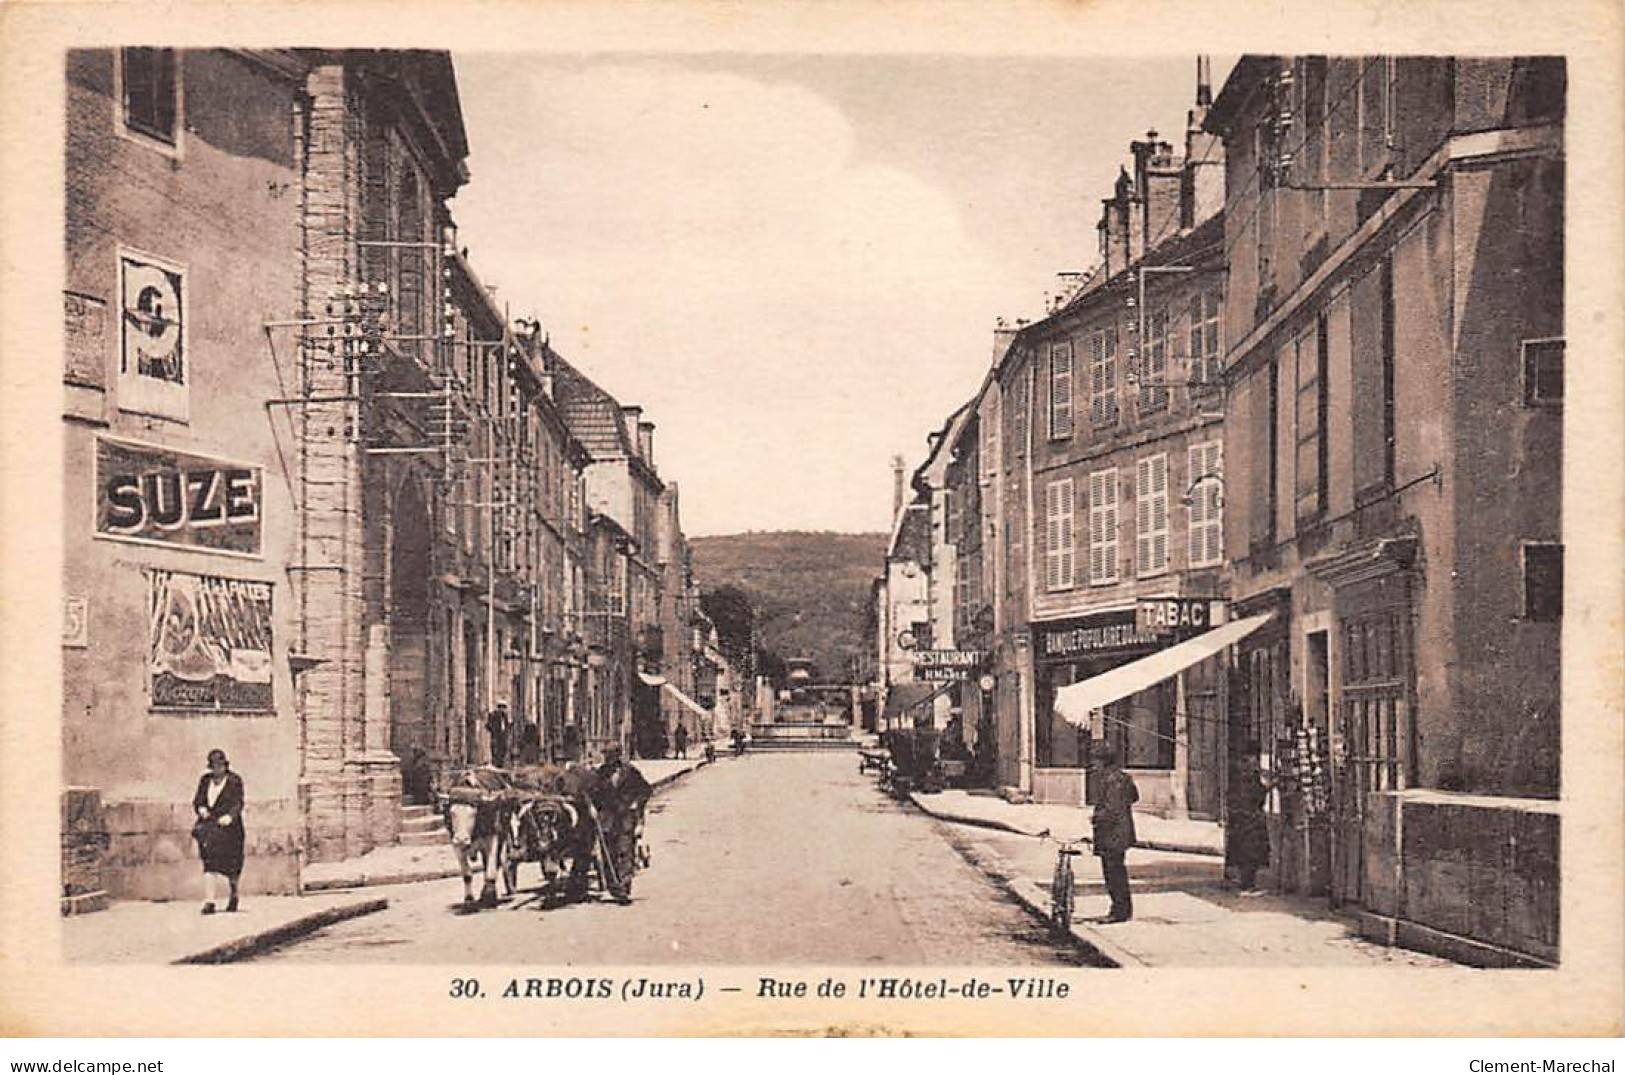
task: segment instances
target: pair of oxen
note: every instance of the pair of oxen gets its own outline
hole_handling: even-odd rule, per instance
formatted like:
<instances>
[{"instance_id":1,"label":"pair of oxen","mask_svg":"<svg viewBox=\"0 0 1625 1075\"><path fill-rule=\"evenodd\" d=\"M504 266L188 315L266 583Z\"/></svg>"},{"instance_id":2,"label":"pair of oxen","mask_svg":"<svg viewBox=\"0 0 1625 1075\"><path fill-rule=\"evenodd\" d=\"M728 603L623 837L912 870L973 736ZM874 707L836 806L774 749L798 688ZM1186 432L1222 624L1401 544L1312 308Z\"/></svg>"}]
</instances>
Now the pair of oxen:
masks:
<instances>
[{"instance_id":1,"label":"pair of oxen","mask_svg":"<svg viewBox=\"0 0 1625 1075\"><path fill-rule=\"evenodd\" d=\"M497 905L499 879L510 896L517 890L519 864L532 861L540 866L543 893L555 893L562 886L568 899L585 898L589 871L596 866L601 876L615 873L607 852L603 823L595 802L603 798L602 780L592 768L545 765L515 769L475 768L464 771L442 795L442 809L464 884L464 909ZM621 892L627 887L618 877L604 877L605 888ZM477 901L473 885L476 869L484 876Z\"/></svg>"}]
</instances>

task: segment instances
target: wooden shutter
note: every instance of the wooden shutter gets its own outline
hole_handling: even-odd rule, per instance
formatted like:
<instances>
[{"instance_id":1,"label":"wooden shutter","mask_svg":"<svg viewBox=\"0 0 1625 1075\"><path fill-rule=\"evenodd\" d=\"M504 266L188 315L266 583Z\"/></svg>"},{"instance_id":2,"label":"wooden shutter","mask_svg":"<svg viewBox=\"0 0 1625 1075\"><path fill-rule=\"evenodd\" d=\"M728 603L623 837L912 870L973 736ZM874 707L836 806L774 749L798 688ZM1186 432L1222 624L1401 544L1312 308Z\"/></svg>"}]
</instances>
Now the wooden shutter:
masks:
<instances>
[{"instance_id":1,"label":"wooden shutter","mask_svg":"<svg viewBox=\"0 0 1625 1075\"><path fill-rule=\"evenodd\" d=\"M1166 571L1168 564L1168 469L1166 452L1153 456L1151 461L1152 535L1152 571Z\"/></svg>"},{"instance_id":2,"label":"wooden shutter","mask_svg":"<svg viewBox=\"0 0 1625 1075\"><path fill-rule=\"evenodd\" d=\"M1073 407L1073 346L1069 342L1051 347L1051 390L1050 435L1052 439L1068 438L1072 435Z\"/></svg>"},{"instance_id":3,"label":"wooden shutter","mask_svg":"<svg viewBox=\"0 0 1625 1075\"><path fill-rule=\"evenodd\" d=\"M1090 473L1089 481L1089 582L1097 584L1116 582L1117 536L1117 479L1115 469Z\"/></svg>"},{"instance_id":4,"label":"wooden shutter","mask_svg":"<svg viewBox=\"0 0 1625 1075\"><path fill-rule=\"evenodd\" d=\"M1045 571L1046 589L1052 591L1068 589L1073 585L1074 563L1073 480L1069 478L1051 482L1046 487L1046 516Z\"/></svg>"}]
</instances>

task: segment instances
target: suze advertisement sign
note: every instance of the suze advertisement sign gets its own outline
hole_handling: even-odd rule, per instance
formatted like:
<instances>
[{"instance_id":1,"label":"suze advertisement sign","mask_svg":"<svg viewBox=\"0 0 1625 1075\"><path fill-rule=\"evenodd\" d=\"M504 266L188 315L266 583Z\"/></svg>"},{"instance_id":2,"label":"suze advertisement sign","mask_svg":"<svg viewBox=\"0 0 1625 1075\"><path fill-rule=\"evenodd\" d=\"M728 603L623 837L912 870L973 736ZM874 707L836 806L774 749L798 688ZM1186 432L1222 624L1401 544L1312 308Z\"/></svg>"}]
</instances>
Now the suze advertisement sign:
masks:
<instances>
[{"instance_id":1,"label":"suze advertisement sign","mask_svg":"<svg viewBox=\"0 0 1625 1075\"><path fill-rule=\"evenodd\" d=\"M174 450L165 447L98 436L96 447L95 533L101 537L244 556L257 556L261 553L263 502L263 468Z\"/></svg>"}]
</instances>

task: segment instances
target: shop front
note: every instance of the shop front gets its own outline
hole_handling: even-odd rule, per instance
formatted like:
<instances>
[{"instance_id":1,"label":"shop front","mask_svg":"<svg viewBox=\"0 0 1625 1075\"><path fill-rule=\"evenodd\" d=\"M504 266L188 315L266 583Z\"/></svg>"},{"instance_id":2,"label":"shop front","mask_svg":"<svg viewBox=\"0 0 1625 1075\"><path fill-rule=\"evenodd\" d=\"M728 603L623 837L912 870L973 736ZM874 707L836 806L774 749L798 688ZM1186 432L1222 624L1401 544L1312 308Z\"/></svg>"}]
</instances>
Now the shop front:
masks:
<instances>
[{"instance_id":1,"label":"shop front","mask_svg":"<svg viewBox=\"0 0 1625 1075\"><path fill-rule=\"evenodd\" d=\"M1090 802L1087 773L1093 753L1109 747L1136 782L1144 806L1168 816L1216 817L1222 792L1223 745L1217 730L1223 726L1223 649L1254 626L1228 623L1225 603L1201 598L1142 599L1136 606L1035 626L1036 724L1034 795L1040 802Z\"/></svg>"}]
</instances>

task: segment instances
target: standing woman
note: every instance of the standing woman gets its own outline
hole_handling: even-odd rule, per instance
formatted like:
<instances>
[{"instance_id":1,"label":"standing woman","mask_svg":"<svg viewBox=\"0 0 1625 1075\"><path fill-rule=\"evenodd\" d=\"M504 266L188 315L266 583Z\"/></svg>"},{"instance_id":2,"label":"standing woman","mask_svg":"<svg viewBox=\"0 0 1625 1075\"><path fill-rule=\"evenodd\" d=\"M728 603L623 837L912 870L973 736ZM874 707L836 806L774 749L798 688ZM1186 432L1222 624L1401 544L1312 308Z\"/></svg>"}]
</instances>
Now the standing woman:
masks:
<instances>
[{"instance_id":1,"label":"standing woman","mask_svg":"<svg viewBox=\"0 0 1625 1075\"><path fill-rule=\"evenodd\" d=\"M241 815L244 802L244 790L241 778L229 769L227 757L221 749L212 749L207 756L208 770L200 779L193 802L198 819L193 828L204 870L204 902L202 913L208 916L216 913L217 878L224 878L229 886L229 896L225 911L238 911L238 882L244 859L244 833Z\"/></svg>"}]
</instances>

